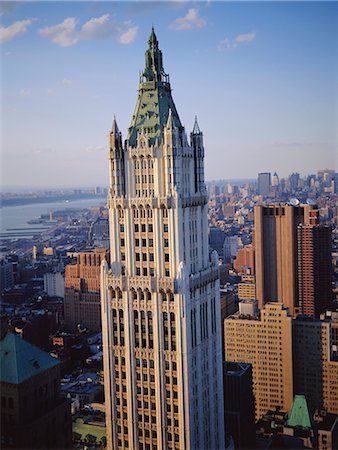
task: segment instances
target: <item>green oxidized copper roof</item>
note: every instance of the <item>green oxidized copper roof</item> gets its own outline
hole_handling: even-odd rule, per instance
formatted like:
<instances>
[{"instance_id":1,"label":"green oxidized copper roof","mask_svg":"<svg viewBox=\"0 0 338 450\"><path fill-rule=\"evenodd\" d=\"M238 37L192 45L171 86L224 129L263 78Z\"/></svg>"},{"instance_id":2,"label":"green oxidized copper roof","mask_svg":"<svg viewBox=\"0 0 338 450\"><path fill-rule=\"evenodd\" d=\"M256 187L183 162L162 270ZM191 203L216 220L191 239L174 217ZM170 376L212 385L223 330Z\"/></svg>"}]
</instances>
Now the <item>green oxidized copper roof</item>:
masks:
<instances>
[{"instance_id":1,"label":"green oxidized copper roof","mask_svg":"<svg viewBox=\"0 0 338 450\"><path fill-rule=\"evenodd\" d=\"M293 427L312 428L311 420L306 399L304 395L295 395L295 396L291 412L286 425Z\"/></svg>"},{"instance_id":2,"label":"green oxidized copper roof","mask_svg":"<svg viewBox=\"0 0 338 450\"><path fill-rule=\"evenodd\" d=\"M22 339L18 334L12 333L8 333L0 342L0 381L12 384L19 384L27 379L59 364L59 361L37 347Z\"/></svg>"},{"instance_id":3,"label":"green oxidized copper roof","mask_svg":"<svg viewBox=\"0 0 338 450\"><path fill-rule=\"evenodd\" d=\"M137 146L137 133L143 129L148 134L150 145L154 145L157 139L160 145L163 138L163 129L167 122L170 109L172 113L173 126L181 130L183 129L174 103L171 94L171 89L168 75L164 71L161 51L158 47L158 42L153 28L148 43L148 48L145 54L145 68L141 76L139 88L139 93L137 102L128 135L129 145L133 147Z\"/></svg>"}]
</instances>

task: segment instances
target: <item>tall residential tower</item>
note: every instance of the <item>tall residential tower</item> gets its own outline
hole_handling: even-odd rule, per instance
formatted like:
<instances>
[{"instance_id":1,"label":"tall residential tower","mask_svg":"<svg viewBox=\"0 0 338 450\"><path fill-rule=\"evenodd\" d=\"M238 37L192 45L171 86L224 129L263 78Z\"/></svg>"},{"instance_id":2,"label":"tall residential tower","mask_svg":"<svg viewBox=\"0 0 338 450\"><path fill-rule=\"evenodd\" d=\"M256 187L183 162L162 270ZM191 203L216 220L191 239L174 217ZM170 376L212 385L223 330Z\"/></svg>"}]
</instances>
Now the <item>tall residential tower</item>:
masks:
<instances>
[{"instance_id":1,"label":"tall residential tower","mask_svg":"<svg viewBox=\"0 0 338 450\"><path fill-rule=\"evenodd\" d=\"M152 29L145 57L145 68L140 78L138 100L125 143L114 119L109 138L109 159L110 179L109 202L111 265L103 263L101 276L102 319L103 333L108 448L159 449L195 449L224 448L222 367L218 264L217 254L213 254L210 263L207 228L207 195L204 180L204 158L203 137L196 120L189 141L172 99L169 77L163 70L162 56L155 33Z\"/></svg>"}]
</instances>

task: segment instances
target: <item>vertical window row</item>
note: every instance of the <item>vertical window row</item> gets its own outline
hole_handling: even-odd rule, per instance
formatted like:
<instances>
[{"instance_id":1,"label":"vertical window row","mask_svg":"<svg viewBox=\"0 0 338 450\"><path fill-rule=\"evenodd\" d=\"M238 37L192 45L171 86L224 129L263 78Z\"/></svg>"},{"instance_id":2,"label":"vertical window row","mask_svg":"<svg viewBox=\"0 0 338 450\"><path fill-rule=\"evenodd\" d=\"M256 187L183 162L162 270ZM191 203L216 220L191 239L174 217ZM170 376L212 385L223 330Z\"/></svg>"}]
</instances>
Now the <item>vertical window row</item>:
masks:
<instances>
[{"instance_id":1,"label":"vertical window row","mask_svg":"<svg viewBox=\"0 0 338 450\"><path fill-rule=\"evenodd\" d=\"M144 310L140 311L134 310L134 342L135 348L146 348L153 349L154 345L153 336L153 319L151 311L145 312Z\"/></svg>"},{"instance_id":2,"label":"vertical window row","mask_svg":"<svg viewBox=\"0 0 338 450\"><path fill-rule=\"evenodd\" d=\"M136 275L139 276L154 276L155 265L154 260L154 239L153 212L150 207L133 208L134 228L134 232Z\"/></svg>"},{"instance_id":3,"label":"vertical window row","mask_svg":"<svg viewBox=\"0 0 338 450\"><path fill-rule=\"evenodd\" d=\"M214 296L211 300L211 325L212 333L213 335L216 331L216 300Z\"/></svg>"},{"instance_id":4,"label":"vertical window row","mask_svg":"<svg viewBox=\"0 0 338 450\"><path fill-rule=\"evenodd\" d=\"M168 354L168 359L164 360L165 366L165 391L166 413L167 437L167 448L172 449L179 448L179 420L178 397L179 387L178 389L177 368L177 363Z\"/></svg>"},{"instance_id":5,"label":"vertical window row","mask_svg":"<svg viewBox=\"0 0 338 450\"><path fill-rule=\"evenodd\" d=\"M122 275L125 275L125 270L126 248L125 227L124 219L125 221L124 213L123 209L120 207L118 207L119 228L120 242L120 255L121 267Z\"/></svg>"},{"instance_id":6,"label":"vertical window row","mask_svg":"<svg viewBox=\"0 0 338 450\"><path fill-rule=\"evenodd\" d=\"M154 197L155 193L154 186L155 188L154 179L154 160L149 157L147 158L142 157L137 159L135 156L133 166L134 171L135 193L136 197L142 197L147 196Z\"/></svg>"},{"instance_id":7,"label":"vertical window row","mask_svg":"<svg viewBox=\"0 0 338 450\"><path fill-rule=\"evenodd\" d=\"M169 234L168 213L168 209L163 206L161 208L162 213L163 229L163 236L164 258L164 265L165 275L166 277L170 277L170 255L169 238Z\"/></svg>"},{"instance_id":8,"label":"vertical window row","mask_svg":"<svg viewBox=\"0 0 338 450\"><path fill-rule=\"evenodd\" d=\"M114 345L118 345L123 346L125 345L124 326L124 314L122 309L119 309L113 308L112 312L113 318L113 335Z\"/></svg>"},{"instance_id":9,"label":"vertical window row","mask_svg":"<svg viewBox=\"0 0 338 450\"><path fill-rule=\"evenodd\" d=\"M167 350L176 351L176 332L175 315L172 311L169 315L167 312L163 312L163 326L164 346L164 350Z\"/></svg>"},{"instance_id":10,"label":"vertical window row","mask_svg":"<svg viewBox=\"0 0 338 450\"><path fill-rule=\"evenodd\" d=\"M202 341L207 338L208 338L209 331L208 328L208 307L207 303L202 303L204 304L200 305L200 325L201 341Z\"/></svg>"},{"instance_id":11,"label":"vertical window row","mask_svg":"<svg viewBox=\"0 0 338 450\"><path fill-rule=\"evenodd\" d=\"M128 435L128 428L125 424L128 419L127 408L127 399L126 376L125 357L117 355L115 357L115 389L116 393L115 397L116 401L115 406L116 404L117 437L119 444L120 448L129 448Z\"/></svg>"},{"instance_id":12,"label":"vertical window row","mask_svg":"<svg viewBox=\"0 0 338 450\"><path fill-rule=\"evenodd\" d=\"M191 311L191 331L192 347L194 347L197 343L196 325L196 311L197 310L193 309Z\"/></svg>"}]
</instances>

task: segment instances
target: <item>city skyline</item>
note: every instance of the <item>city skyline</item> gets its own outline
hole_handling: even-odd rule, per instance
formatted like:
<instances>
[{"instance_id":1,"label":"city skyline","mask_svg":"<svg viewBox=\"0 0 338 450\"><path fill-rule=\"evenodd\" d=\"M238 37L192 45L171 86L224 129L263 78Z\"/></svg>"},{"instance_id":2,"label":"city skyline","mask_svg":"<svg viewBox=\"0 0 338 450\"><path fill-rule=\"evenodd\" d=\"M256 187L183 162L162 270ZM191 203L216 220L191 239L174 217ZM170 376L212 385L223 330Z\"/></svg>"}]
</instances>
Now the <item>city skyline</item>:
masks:
<instances>
[{"instance_id":1,"label":"city skyline","mask_svg":"<svg viewBox=\"0 0 338 450\"><path fill-rule=\"evenodd\" d=\"M282 177L293 172L312 173L323 167L337 168L335 128L336 95L335 84L337 45L337 6L333 3L258 3L123 2L53 3L45 2L13 4L4 2L0 34L3 62L2 185L59 186L86 185L90 176L94 185L108 185L106 162L108 145L107 137L114 111L125 140L137 91L137 71L144 67L142 52L153 23L166 55L164 70L172 75L173 96L188 134L192 129L191 119L196 113L205 136L207 180L238 178L256 178L258 172L275 171Z\"/></svg>"}]
</instances>

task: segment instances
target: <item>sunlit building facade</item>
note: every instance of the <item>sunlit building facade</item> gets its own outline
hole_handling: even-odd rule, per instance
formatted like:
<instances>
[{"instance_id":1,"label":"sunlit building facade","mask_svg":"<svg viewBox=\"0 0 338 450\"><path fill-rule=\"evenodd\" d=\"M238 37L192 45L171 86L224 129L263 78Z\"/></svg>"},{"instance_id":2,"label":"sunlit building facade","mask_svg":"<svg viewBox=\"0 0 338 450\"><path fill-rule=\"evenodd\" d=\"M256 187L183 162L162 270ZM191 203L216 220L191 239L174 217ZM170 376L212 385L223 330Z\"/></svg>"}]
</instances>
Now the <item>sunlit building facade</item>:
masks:
<instances>
[{"instance_id":1,"label":"sunlit building facade","mask_svg":"<svg viewBox=\"0 0 338 450\"><path fill-rule=\"evenodd\" d=\"M203 137L196 120L189 142L172 99L169 77L163 70L162 56L154 31L152 31L145 57L145 68L140 78L138 100L125 143L114 119L109 138L109 166L110 178L109 201L111 264L103 263L101 274L102 319L108 448L157 449L207 449L224 448L224 436L221 331L219 293L218 259L216 253L209 257L207 213L207 194L204 181L204 158Z\"/></svg>"}]
</instances>

